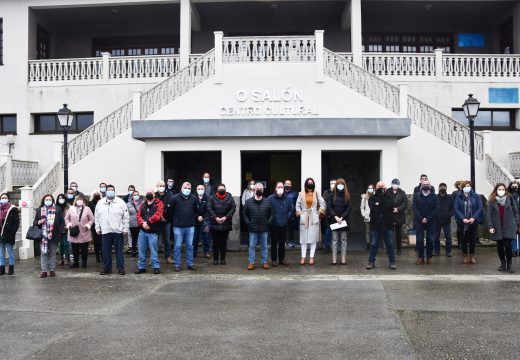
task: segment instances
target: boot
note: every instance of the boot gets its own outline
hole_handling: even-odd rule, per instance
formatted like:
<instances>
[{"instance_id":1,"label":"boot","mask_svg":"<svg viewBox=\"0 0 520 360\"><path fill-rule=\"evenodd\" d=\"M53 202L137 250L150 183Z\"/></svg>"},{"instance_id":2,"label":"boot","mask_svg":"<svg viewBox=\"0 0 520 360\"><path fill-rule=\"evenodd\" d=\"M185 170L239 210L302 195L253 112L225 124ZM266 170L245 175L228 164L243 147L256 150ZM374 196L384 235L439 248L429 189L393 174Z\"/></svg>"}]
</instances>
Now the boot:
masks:
<instances>
[{"instance_id":1,"label":"boot","mask_svg":"<svg viewBox=\"0 0 520 360\"><path fill-rule=\"evenodd\" d=\"M502 271L506 270L506 260L501 260L501 264L498 270L498 271Z\"/></svg>"},{"instance_id":2,"label":"boot","mask_svg":"<svg viewBox=\"0 0 520 360\"><path fill-rule=\"evenodd\" d=\"M0 267L0 276L5 275L5 266L3 265L1 266Z\"/></svg>"},{"instance_id":3,"label":"boot","mask_svg":"<svg viewBox=\"0 0 520 360\"><path fill-rule=\"evenodd\" d=\"M514 273L514 270L512 268L512 261L508 261L507 264L507 271L510 273Z\"/></svg>"},{"instance_id":4,"label":"boot","mask_svg":"<svg viewBox=\"0 0 520 360\"><path fill-rule=\"evenodd\" d=\"M14 273L14 265L9 265L9 272L8 270L7 275L13 275Z\"/></svg>"}]
</instances>

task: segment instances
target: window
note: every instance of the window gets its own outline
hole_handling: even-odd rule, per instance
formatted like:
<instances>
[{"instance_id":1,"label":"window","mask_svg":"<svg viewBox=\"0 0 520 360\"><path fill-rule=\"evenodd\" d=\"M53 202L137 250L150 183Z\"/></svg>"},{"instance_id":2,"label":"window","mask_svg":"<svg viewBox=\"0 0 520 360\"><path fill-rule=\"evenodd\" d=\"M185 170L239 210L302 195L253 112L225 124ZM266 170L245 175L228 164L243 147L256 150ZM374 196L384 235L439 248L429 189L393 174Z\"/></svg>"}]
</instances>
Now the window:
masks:
<instances>
[{"instance_id":1,"label":"window","mask_svg":"<svg viewBox=\"0 0 520 360\"><path fill-rule=\"evenodd\" d=\"M59 124L56 114L34 114L34 134L55 133L61 133L62 129ZM93 112L87 113L74 113L74 119L71 126L70 131L72 133L78 133L84 130L93 124Z\"/></svg>"},{"instance_id":2,"label":"window","mask_svg":"<svg viewBox=\"0 0 520 360\"><path fill-rule=\"evenodd\" d=\"M447 34L372 34L363 35L363 49L368 49L368 52L380 52L425 53L433 53L434 50L441 47L445 53L451 53L453 48L453 43L452 36Z\"/></svg>"},{"instance_id":3,"label":"window","mask_svg":"<svg viewBox=\"0 0 520 360\"><path fill-rule=\"evenodd\" d=\"M16 129L17 131L16 124L16 115L0 115L0 134L4 135L7 134L16 134Z\"/></svg>"},{"instance_id":4,"label":"window","mask_svg":"<svg viewBox=\"0 0 520 360\"><path fill-rule=\"evenodd\" d=\"M37 59L49 59L50 57L49 51L50 45L50 37L48 32L41 27L39 25L37 28L37 41L36 45L37 47L36 51L37 55Z\"/></svg>"},{"instance_id":5,"label":"window","mask_svg":"<svg viewBox=\"0 0 520 360\"><path fill-rule=\"evenodd\" d=\"M93 40L93 54L97 57L101 57L103 52L108 52L113 56L131 56L146 55L173 54L178 53L178 41L172 36L138 36L136 37L94 38Z\"/></svg>"},{"instance_id":6,"label":"window","mask_svg":"<svg viewBox=\"0 0 520 360\"><path fill-rule=\"evenodd\" d=\"M0 18L0 65L3 65L3 20L4 19Z\"/></svg>"},{"instance_id":7,"label":"window","mask_svg":"<svg viewBox=\"0 0 520 360\"><path fill-rule=\"evenodd\" d=\"M515 111L510 109L479 109L478 115L475 119L475 128L479 130L515 130ZM452 109L452 117L458 122L468 127L469 123L462 109L458 108L456 109Z\"/></svg>"}]
</instances>

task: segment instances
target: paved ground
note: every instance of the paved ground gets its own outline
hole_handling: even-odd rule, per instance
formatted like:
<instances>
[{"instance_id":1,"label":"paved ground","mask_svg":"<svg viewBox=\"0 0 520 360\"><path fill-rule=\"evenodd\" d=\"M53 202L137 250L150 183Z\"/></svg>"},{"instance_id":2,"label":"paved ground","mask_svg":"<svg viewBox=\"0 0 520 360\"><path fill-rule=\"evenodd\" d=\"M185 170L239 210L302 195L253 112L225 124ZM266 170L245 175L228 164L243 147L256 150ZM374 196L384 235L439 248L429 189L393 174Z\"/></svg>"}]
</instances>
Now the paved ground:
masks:
<instances>
[{"instance_id":1,"label":"paved ground","mask_svg":"<svg viewBox=\"0 0 520 360\"><path fill-rule=\"evenodd\" d=\"M414 253L410 249L398 259L398 271L388 270L385 256L380 256L375 271L365 271L366 252L350 254L347 266L330 266L330 256L319 254L315 267L296 265L298 252L289 252L291 267L247 272L247 253L230 253L227 266L214 266L210 260L199 259L200 271L175 273L163 266L163 275L133 275L135 264L126 256L128 276L99 276L95 265L80 270L60 269L56 278L38 279L38 260L17 263L15 276L0 277L0 359L67 359L71 358L94 359L124 358L159 359L402 359L520 359L520 306L520 274L501 274L497 270L495 249L478 249L478 265L462 265L460 257L437 257L434 265L414 266ZM520 259L514 258L514 264L520 271Z\"/></svg>"}]
</instances>

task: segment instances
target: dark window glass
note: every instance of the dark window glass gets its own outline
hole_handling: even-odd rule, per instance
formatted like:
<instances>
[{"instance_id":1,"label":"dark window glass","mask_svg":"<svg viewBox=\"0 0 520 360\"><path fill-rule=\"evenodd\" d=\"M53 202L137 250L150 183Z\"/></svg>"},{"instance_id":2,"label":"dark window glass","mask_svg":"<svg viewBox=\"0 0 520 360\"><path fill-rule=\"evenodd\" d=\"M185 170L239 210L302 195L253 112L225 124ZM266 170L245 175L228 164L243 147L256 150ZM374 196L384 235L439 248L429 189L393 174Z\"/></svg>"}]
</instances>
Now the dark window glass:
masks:
<instances>
[{"instance_id":1,"label":"dark window glass","mask_svg":"<svg viewBox=\"0 0 520 360\"><path fill-rule=\"evenodd\" d=\"M16 124L16 115L0 115L0 134L16 134L17 129Z\"/></svg>"},{"instance_id":2,"label":"dark window glass","mask_svg":"<svg viewBox=\"0 0 520 360\"><path fill-rule=\"evenodd\" d=\"M500 126L505 127L510 127L511 125L511 111L493 111L493 126L500 127Z\"/></svg>"},{"instance_id":3,"label":"dark window glass","mask_svg":"<svg viewBox=\"0 0 520 360\"><path fill-rule=\"evenodd\" d=\"M477 117L475 119L475 125L476 127L483 126L491 126L492 124L491 111L487 110L480 110L478 113Z\"/></svg>"},{"instance_id":4,"label":"dark window glass","mask_svg":"<svg viewBox=\"0 0 520 360\"><path fill-rule=\"evenodd\" d=\"M35 131L38 132L50 132L59 131L59 127L55 115L38 115L36 119L35 127Z\"/></svg>"},{"instance_id":5,"label":"dark window glass","mask_svg":"<svg viewBox=\"0 0 520 360\"><path fill-rule=\"evenodd\" d=\"M50 45L50 37L48 32L41 27L39 25L37 28L37 50L36 48L37 54L37 59L49 59L50 55L49 53Z\"/></svg>"},{"instance_id":6,"label":"dark window glass","mask_svg":"<svg viewBox=\"0 0 520 360\"><path fill-rule=\"evenodd\" d=\"M82 131L84 130L93 124L93 113L81 113L76 115L76 120L75 118L76 126L76 130L78 131Z\"/></svg>"},{"instance_id":7,"label":"dark window glass","mask_svg":"<svg viewBox=\"0 0 520 360\"><path fill-rule=\"evenodd\" d=\"M515 130L514 110L504 109L480 109L478 115L475 119L475 127L479 130L491 129L500 130ZM462 109L452 109L452 115L453 119L462 124L468 126L469 122L465 116Z\"/></svg>"},{"instance_id":8,"label":"dark window glass","mask_svg":"<svg viewBox=\"0 0 520 360\"><path fill-rule=\"evenodd\" d=\"M418 52L423 53L432 53L437 48L442 48L446 53L450 53L454 45L451 35L447 34L434 35L428 34L368 34L363 37L363 46L368 49L368 52L397 52L414 53Z\"/></svg>"},{"instance_id":9,"label":"dark window glass","mask_svg":"<svg viewBox=\"0 0 520 360\"><path fill-rule=\"evenodd\" d=\"M59 124L55 114L34 114L35 127L35 133L57 133L63 131ZM75 113L69 132L74 133L80 132L84 130L93 124L93 113L92 112L88 113Z\"/></svg>"}]
</instances>

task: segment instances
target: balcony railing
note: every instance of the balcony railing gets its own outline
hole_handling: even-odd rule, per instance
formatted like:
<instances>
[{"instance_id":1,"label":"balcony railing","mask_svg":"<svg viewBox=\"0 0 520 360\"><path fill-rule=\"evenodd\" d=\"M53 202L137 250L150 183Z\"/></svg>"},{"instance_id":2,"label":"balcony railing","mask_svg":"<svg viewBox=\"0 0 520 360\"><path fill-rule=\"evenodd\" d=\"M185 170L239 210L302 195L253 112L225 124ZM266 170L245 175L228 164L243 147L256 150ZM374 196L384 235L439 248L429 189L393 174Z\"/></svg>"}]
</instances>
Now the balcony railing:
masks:
<instances>
[{"instance_id":1,"label":"balcony railing","mask_svg":"<svg viewBox=\"0 0 520 360\"><path fill-rule=\"evenodd\" d=\"M509 154L509 168L512 175L518 178L520 178L520 152L512 152L510 153Z\"/></svg>"}]
</instances>

